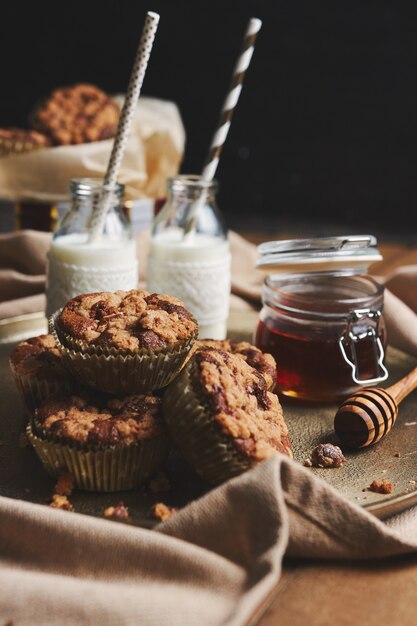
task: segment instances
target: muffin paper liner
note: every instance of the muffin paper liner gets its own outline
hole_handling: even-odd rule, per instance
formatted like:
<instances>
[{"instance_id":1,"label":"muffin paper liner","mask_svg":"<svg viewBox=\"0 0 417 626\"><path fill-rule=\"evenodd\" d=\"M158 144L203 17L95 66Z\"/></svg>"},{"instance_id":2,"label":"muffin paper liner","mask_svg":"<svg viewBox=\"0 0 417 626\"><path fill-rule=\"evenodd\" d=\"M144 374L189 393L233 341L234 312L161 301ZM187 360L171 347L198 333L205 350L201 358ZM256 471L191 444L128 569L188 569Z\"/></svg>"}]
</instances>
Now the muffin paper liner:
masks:
<instances>
[{"instance_id":1,"label":"muffin paper liner","mask_svg":"<svg viewBox=\"0 0 417 626\"><path fill-rule=\"evenodd\" d=\"M166 436L155 439L148 439L136 444L113 446L101 449L95 449L87 445L82 448L60 442L44 434L35 434L36 424L29 423L26 430L29 440L47 472L53 477L57 477L64 471L68 471L72 477L76 487L84 490L102 492L111 492L131 489L139 485L157 470L165 459L169 449L169 441Z\"/></svg>"},{"instance_id":2,"label":"muffin paper liner","mask_svg":"<svg viewBox=\"0 0 417 626\"><path fill-rule=\"evenodd\" d=\"M228 436L223 433L211 414L209 407L205 405L204 401L193 383L196 373L195 364L191 360L175 380L169 386L164 393L163 402L164 417L171 435L184 457L205 480L214 484L224 481L249 469L252 465L249 460L243 458L241 454L235 449Z\"/></svg>"},{"instance_id":3,"label":"muffin paper liner","mask_svg":"<svg viewBox=\"0 0 417 626\"><path fill-rule=\"evenodd\" d=\"M57 311L49 320L50 331L53 336L68 368L83 384L104 392L119 394L140 393L146 393L167 386L180 370L197 335L197 330L190 338L159 351L141 350L135 353L121 351L115 348L105 349L98 346L87 345L59 331L54 321L61 311Z\"/></svg>"},{"instance_id":4,"label":"muffin paper liner","mask_svg":"<svg viewBox=\"0 0 417 626\"><path fill-rule=\"evenodd\" d=\"M70 393L79 388L78 382L68 376L68 378L62 377L62 379L55 378L51 379L41 378L36 378L32 375L23 375L16 372L11 365L12 375L18 390L23 400L28 413L32 414L34 410L40 406L47 398L56 393Z\"/></svg>"}]
</instances>

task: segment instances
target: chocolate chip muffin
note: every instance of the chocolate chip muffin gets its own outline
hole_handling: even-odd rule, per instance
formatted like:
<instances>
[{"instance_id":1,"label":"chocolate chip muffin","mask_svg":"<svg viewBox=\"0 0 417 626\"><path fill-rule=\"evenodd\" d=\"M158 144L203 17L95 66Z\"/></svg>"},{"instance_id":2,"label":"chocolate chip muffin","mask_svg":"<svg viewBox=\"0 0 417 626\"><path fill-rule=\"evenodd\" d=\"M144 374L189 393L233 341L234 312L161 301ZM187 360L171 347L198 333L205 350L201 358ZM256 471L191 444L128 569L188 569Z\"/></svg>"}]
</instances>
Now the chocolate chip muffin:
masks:
<instances>
[{"instance_id":1,"label":"chocolate chip muffin","mask_svg":"<svg viewBox=\"0 0 417 626\"><path fill-rule=\"evenodd\" d=\"M153 395L134 395L119 397L84 392L76 395L56 396L50 398L40 406L27 430L29 438L46 470L55 477L64 469L70 473L78 487L91 490L108 491L127 489L136 486L156 470L165 458L168 450L168 438L162 415L161 400Z\"/></svg>"},{"instance_id":2,"label":"chocolate chip muffin","mask_svg":"<svg viewBox=\"0 0 417 626\"><path fill-rule=\"evenodd\" d=\"M69 392L79 387L79 385L65 366L64 361L51 334L33 337L19 343L10 354L9 361L14 380L27 409L31 412L47 398L56 392Z\"/></svg>"},{"instance_id":3,"label":"chocolate chip muffin","mask_svg":"<svg viewBox=\"0 0 417 626\"><path fill-rule=\"evenodd\" d=\"M198 332L198 325L181 301L169 295L152 294L143 290L132 290L128 292L105 292L80 295L69 301L61 312L56 313L50 320L52 332L57 334L59 348L72 371L84 383L100 390L112 393L142 393L166 386L178 372L182 366Z\"/></svg>"},{"instance_id":4,"label":"chocolate chip muffin","mask_svg":"<svg viewBox=\"0 0 417 626\"><path fill-rule=\"evenodd\" d=\"M53 145L64 145L79 144L103 140L113 137L116 132L120 111L115 101L103 91L94 85L81 83L70 87L65 87L54 90L51 94L33 113L31 117L33 128L47 136Z\"/></svg>"},{"instance_id":5,"label":"chocolate chip muffin","mask_svg":"<svg viewBox=\"0 0 417 626\"><path fill-rule=\"evenodd\" d=\"M259 348L245 341L238 342L230 340L217 340L207 339L205 340L197 340L192 348L191 353L193 354L198 350L209 348L217 349L237 355L244 359L248 364L259 372L265 379L268 389L272 391L275 388L277 371L275 359L271 354L262 352Z\"/></svg>"},{"instance_id":6,"label":"chocolate chip muffin","mask_svg":"<svg viewBox=\"0 0 417 626\"><path fill-rule=\"evenodd\" d=\"M7 129L0 129L0 157L9 155L10 154L21 154L34 151L43 148L50 146L50 140L43 134L33 130L26 130L18 128L9 128Z\"/></svg>"},{"instance_id":7,"label":"chocolate chip muffin","mask_svg":"<svg viewBox=\"0 0 417 626\"><path fill-rule=\"evenodd\" d=\"M292 457L291 446L287 428L283 418L282 409L277 396L268 391L265 378L238 355L215 349L202 349L197 351L175 380L168 386L163 399L164 415L172 437L185 457L201 476L210 482L217 483L236 475L279 452Z\"/></svg>"}]
</instances>

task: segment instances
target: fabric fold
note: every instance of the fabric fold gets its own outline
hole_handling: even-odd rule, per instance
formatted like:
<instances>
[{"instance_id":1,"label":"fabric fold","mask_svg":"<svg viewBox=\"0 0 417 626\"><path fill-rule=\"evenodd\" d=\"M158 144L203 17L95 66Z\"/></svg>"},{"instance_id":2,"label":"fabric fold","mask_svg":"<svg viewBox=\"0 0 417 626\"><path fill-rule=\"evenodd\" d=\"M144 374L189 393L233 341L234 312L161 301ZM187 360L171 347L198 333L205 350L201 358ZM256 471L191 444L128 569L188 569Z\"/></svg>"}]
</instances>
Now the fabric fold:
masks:
<instances>
[{"instance_id":1,"label":"fabric fold","mask_svg":"<svg viewBox=\"0 0 417 626\"><path fill-rule=\"evenodd\" d=\"M402 532L400 527L393 529L342 497L331 487L288 458L279 455L254 469L222 485L180 511L152 531L0 497L0 590L0 615L22 625L75 624L171 625L198 624L202 626L238 626L249 623L273 591L279 579L284 554L315 558L361 560L398 555L417 551L417 533Z\"/></svg>"},{"instance_id":2,"label":"fabric fold","mask_svg":"<svg viewBox=\"0 0 417 626\"><path fill-rule=\"evenodd\" d=\"M185 507L153 530L52 509L47 506L0 497L0 616L4 624L12 623L18 626L129 625L158 626L248 626L253 624L265 608L280 579L284 555L297 558L359 561L416 553L417 549L417 507L382 522L292 460L279 455L217 488ZM44 310L44 289L46 254L50 244L50 234L24 231L0 235L0 318ZM417 265L397 269L386 281L385 314L390 344L417 356ZM232 292L235 304L248 308L259 307L263 275L254 269L256 248L234 232L230 238L233 260ZM140 281L146 279L146 258L149 232L138 234Z\"/></svg>"}]
</instances>

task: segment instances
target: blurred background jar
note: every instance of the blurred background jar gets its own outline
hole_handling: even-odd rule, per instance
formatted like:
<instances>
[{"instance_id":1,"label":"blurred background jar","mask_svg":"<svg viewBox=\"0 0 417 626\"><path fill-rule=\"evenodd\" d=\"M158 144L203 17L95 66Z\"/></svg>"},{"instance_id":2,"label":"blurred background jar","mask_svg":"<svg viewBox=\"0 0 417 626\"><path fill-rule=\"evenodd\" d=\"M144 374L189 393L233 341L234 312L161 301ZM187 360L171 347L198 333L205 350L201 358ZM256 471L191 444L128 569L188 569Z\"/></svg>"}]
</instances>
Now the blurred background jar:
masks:
<instances>
[{"instance_id":1,"label":"blurred background jar","mask_svg":"<svg viewBox=\"0 0 417 626\"><path fill-rule=\"evenodd\" d=\"M258 267L273 273L267 276L264 282L262 298L263 304L255 334L255 343L262 350L273 354L278 364L276 387L278 393L297 398L323 402L337 401L364 386L379 383L389 376L384 363L384 357L387 337L383 317L384 286L364 273L370 264L382 258L376 248L376 239L371 236L355 236L272 242L260 245Z\"/></svg>"},{"instance_id":2,"label":"blurred background jar","mask_svg":"<svg viewBox=\"0 0 417 626\"><path fill-rule=\"evenodd\" d=\"M70 181L71 203L68 210L58 223L52 239L51 247L48 254L47 275L47 316L51 314L66 303L70 299L78 294L99 291L127 290L137 288L138 280L138 264L136 256L136 246L130 222L123 206L124 187L118 184L111 193L102 231L99 237L91 240L91 222L93 213L102 192L102 179L83 178Z\"/></svg>"},{"instance_id":3,"label":"blurred background jar","mask_svg":"<svg viewBox=\"0 0 417 626\"><path fill-rule=\"evenodd\" d=\"M14 207L15 215L15 222L14 226L16 230L26 229L50 232L56 227L58 215L58 211L57 204L53 204L44 202L38 202L30 200L21 200L16 202Z\"/></svg>"},{"instance_id":4,"label":"blurred background jar","mask_svg":"<svg viewBox=\"0 0 417 626\"><path fill-rule=\"evenodd\" d=\"M148 291L170 294L180 298L199 322L199 337L204 338L225 339L227 330L231 277L231 259L226 227L216 204L217 181L206 182L200 176L182 175L167 179L168 195L166 202L154 220L148 263Z\"/></svg>"}]
</instances>

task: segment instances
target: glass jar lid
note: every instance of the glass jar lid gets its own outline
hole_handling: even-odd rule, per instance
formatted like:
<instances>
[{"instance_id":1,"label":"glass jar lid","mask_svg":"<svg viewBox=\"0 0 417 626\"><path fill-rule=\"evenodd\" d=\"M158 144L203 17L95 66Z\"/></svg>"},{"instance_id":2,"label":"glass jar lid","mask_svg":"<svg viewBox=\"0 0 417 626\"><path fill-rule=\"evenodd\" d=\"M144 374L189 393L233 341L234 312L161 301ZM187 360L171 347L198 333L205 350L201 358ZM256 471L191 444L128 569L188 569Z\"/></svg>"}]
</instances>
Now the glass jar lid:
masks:
<instances>
[{"instance_id":1,"label":"glass jar lid","mask_svg":"<svg viewBox=\"0 0 417 626\"><path fill-rule=\"evenodd\" d=\"M376 246L377 240L373 235L355 235L351 236L319 237L308 239L300 239L265 242L257 247L259 256L256 263L256 267L269 273L283 273L340 272L354 274L365 273L372 263L382 260L382 256Z\"/></svg>"}]
</instances>

